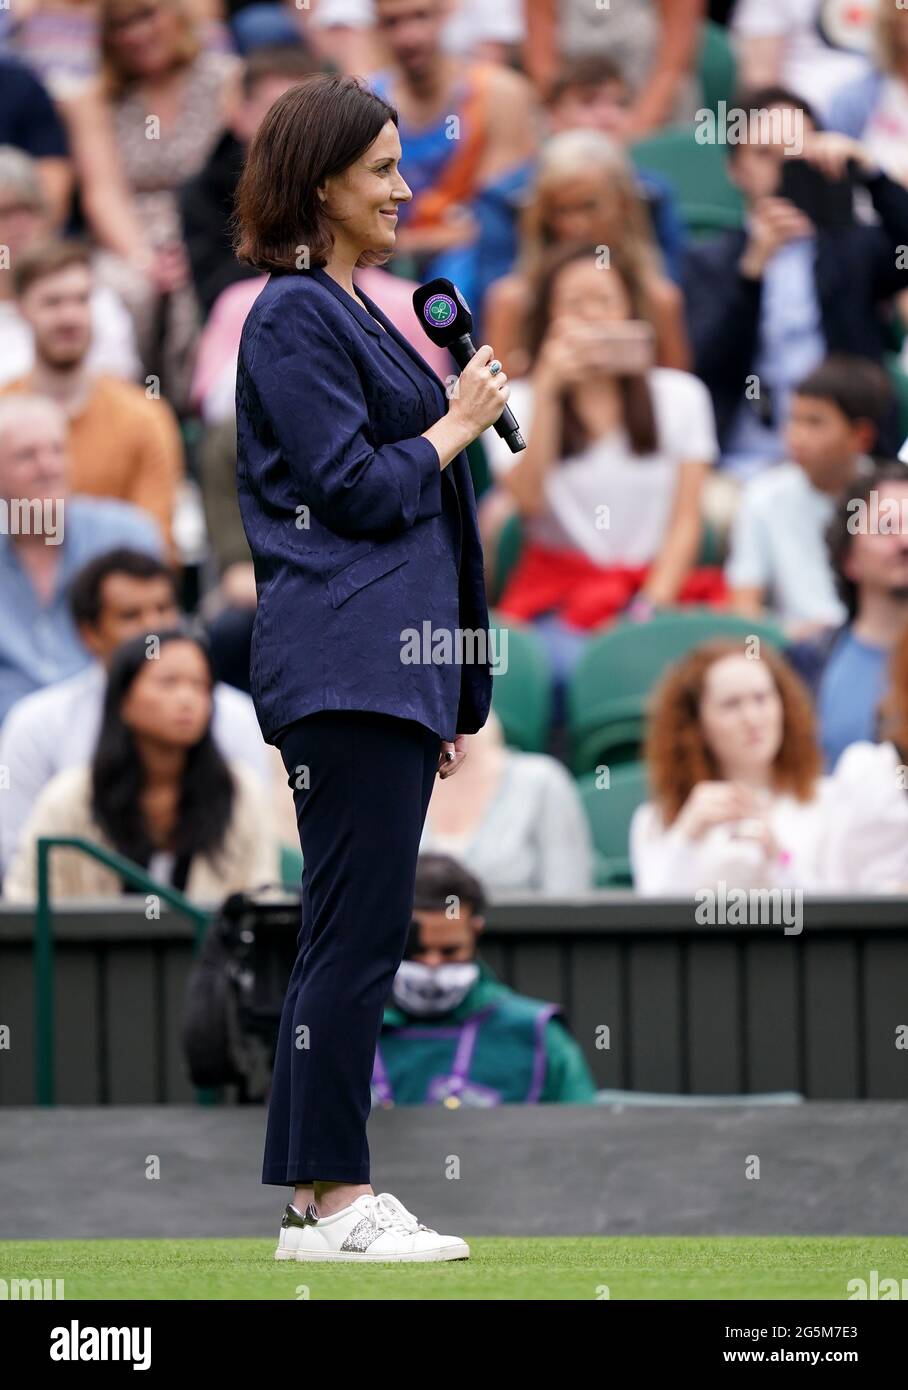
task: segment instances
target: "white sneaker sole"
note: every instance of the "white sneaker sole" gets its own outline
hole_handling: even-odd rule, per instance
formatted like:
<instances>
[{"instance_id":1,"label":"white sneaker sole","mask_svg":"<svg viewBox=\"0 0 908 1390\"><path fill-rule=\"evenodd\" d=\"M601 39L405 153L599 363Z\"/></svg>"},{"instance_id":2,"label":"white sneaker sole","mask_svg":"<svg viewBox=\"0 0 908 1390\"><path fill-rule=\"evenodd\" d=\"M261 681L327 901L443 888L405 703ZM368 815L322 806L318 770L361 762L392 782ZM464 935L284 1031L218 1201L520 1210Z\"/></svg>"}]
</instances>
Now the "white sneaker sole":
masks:
<instances>
[{"instance_id":1,"label":"white sneaker sole","mask_svg":"<svg viewBox=\"0 0 908 1390\"><path fill-rule=\"evenodd\" d=\"M456 1260L469 1258L469 1246L463 1242L456 1246L396 1254L372 1254L368 1252L348 1251L323 1251L313 1252L301 1250L297 1251L288 1250L278 1247L274 1256L276 1261L321 1262L396 1263L401 1262L435 1262Z\"/></svg>"}]
</instances>

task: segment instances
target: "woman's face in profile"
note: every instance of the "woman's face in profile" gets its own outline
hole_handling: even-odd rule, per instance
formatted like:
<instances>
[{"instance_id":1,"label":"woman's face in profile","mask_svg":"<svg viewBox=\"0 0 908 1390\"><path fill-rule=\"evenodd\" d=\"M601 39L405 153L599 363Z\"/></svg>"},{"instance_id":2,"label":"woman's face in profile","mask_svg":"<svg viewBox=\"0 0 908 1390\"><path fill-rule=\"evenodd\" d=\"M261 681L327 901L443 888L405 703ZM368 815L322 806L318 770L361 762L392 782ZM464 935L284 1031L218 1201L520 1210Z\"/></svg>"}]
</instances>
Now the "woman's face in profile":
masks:
<instances>
[{"instance_id":1,"label":"woman's face in profile","mask_svg":"<svg viewBox=\"0 0 908 1390\"><path fill-rule=\"evenodd\" d=\"M367 250L387 252L394 249L396 243L397 213L400 204L411 200L412 193L399 171L401 148L397 127L389 120L373 143L357 161L341 173L328 178L322 187L324 206L333 219L332 226L336 245L344 247L348 254Z\"/></svg>"},{"instance_id":2,"label":"woman's face in profile","mask_svg":"<svg viewBox=\"0 0 908 1390\"><path fill-rule=\"evenodd\" d=\"M209 725L212 709L211 676L206 658L195 643L187 641L170 641L162 646L157 657L151 656L143 663L123 701L121 712L123 720L134 734L168 744L188 748L199 742Z\"/></svg>"},{"instance_id":3,"label":"woman's face in profile","mask_svg":"<svg viewBox=\"0 0 908 1390\"><path fill-rule=\"evenodd\" d=\"M782 743L784 719L784 708L773 674L765 661L735 654L716 660L706 673L700 707L700 719L703 736L724 777L730 780L751 771L764 771L774 763Z\"/></svg>"}]
</instances>

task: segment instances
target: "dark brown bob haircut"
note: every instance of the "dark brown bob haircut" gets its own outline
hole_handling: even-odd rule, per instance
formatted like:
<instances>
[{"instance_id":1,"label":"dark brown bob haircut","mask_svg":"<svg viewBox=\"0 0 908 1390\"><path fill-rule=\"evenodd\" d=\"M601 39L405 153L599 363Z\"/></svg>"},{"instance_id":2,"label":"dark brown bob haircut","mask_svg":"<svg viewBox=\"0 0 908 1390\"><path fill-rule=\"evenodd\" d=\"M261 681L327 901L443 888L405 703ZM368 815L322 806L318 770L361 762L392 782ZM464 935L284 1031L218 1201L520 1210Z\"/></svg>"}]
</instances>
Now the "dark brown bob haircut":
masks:
<instances>
[{"instance_id":1,"label":"dark brown bob haircut","mask_svg":"<svg viewBox=\"0 0 908 1390\"><path fill-rule=\"evenodd\" d=\"M362 156L389 120L399 124L397 111L372 91L361 78L318 73L285 92L269 110L251 141L236 194L234 218L234 249L238 259L264 272L283 273L299 270L302 248L309 250L307 266L323 266L329 258L334 244L331 220L317 197L317 188L327 178L341 173ZM383 265L394 252L364 252L357 265Z\"/></svg>"}]
</instances>

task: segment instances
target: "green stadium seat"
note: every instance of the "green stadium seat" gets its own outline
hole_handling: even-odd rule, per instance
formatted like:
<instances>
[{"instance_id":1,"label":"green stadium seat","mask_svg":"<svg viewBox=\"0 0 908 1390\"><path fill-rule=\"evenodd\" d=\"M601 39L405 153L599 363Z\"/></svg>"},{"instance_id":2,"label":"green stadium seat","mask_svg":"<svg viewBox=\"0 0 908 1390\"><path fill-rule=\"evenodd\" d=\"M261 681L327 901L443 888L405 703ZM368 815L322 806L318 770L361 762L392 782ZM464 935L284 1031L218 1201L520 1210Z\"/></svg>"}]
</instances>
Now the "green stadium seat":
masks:
<instances>
[{"instance_id":1,"label":"green stadium seat","mask_svg":"<svg viewBox=\"0 0 908 1390\"><path fill-rule=\"evenodd\" d=\"M508 623L492 612L490 619L492 627L507 634L507 667L493 677L493 708L501 722L508 745L529 752L543 752L547 750L552 714L552 679L545 648L541 639L531 627ZM499 655L503 656L505 648L499 647Z\"/></svg>"},{"instance_id":2,"label":"green stadium seat","mask_svg":"<svg viewBox=\"0 0 908 1390\"><path fill-rule=\"evenodd\" d=\"M648 792L646 772L643 763L635 762L609 770L607 786L599 786L596 772L592 772L579 779L578 788L591 831L595 853L595 879L597 887L632 887L628 838L631 819L637 807L647 799Z\"/></svg>"},{"instance_id":3,"label":"green stadium seat","mask_svg":"<svg viewBox=\"0 0 908 1390\"><path fill-rule=\"evenodd\" d=\"M282 845L280 851L280 872L282 887L291 892L296 892L300 890L301 879L303 870L303 856L300 850L287 845Z\"/></svg>"},{"instance_id":4,"label":"green stadium seat","mask_svg":"<svg viewBox=\"0 0 908 1390\"><path fill-rule=\"evenodd\" d=\"M902 366L899 356L895 354L886 354L885 364L895 391L899 420L900 440L908 439L908 376Z\"/></svg>"},{"instance_id":5,"label":"green stadium seat","mask_svg":"<svg viewBox=\"0 0 908 1390\"><path fill-rule=\"evenodd\" d=\"M704 106L716 112L720 101L731 102L736 86L736 59L725 28L712 21L706 21L703 26L698 68Z\"/></svg>"},{"instance_id":6,"label":"green stadium seat","mask_svg":"<svg viewBox=\"0 0 908 1390\"><path fill-rule=\"evenodd\" d=\"M681 214L693 235L702 235L740 226L743 219L743 204L740 194L728 178L726 166L727 147L719 144L699 144L695 137L695 128L693 124L673 127L636 143L631 150L631 156L636 167L661 174L672 184L678 197Z\"/></svg>"},{"instance_id":7,"label":"green stadium seat","mask_svg":"<svg viewBox=\"0 0 908 1390\"><path fill-rule=\"evenodd\" d=\"M667 666L699 643L715 638L756 636L777 648L784 644L783 634L776 625L712 609L691 607L664 611L645 623L621 623L591 640L574 673L568 691L568 734L571 766L578 776L605 762L611 766L640 758L647 696Z\"/></svg>"},{"instance_id":8,"label":"green stadium seat","mask_svg":"<svg viewBox=\"0 0 908 1390\"><path fill-rule=\"evenodd\" d=\"M495 560L495 576L493 602L497 602L504 590L508 580L518 561L523 543L523 525L521 517L515 513L505 522L498 539Z\"/></svg>"},{"instance_id":9,"label":"green stadium seat","mask_svg":"<svg viewBox=\"0 0 908 1390\"><path fill-rule=\"evenodd\" d=\"M478 500L490 486L492 481L486 451L479 436L467 446L466 451L475 495Z\"/></svg>"}]
</instances>

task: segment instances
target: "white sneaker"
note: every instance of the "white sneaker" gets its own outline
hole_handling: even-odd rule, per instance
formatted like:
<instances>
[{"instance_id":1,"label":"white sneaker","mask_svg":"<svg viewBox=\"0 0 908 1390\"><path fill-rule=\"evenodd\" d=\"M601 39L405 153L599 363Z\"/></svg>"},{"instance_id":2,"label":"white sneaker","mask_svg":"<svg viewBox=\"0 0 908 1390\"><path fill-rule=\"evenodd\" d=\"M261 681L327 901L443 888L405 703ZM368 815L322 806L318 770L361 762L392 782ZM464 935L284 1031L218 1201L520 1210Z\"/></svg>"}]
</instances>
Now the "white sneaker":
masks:
<instances>
[{"instance_id":1,"label":"white sneaker","mask_svg":"<svg viewBox=\"0 0 908 1390\"><path fill-rule=\"evenodd\" d=\"M291 1203L285 1208L275 1259L305 1261L400 1262L444 1261L469 1258L469 1246L458 1237L442 1235L421 1223L391 1193L363 1194L348 1207L327 1217L318 1217L314 1204L310 1203L304 1216Z\"/></svg>"}]
</instances>

